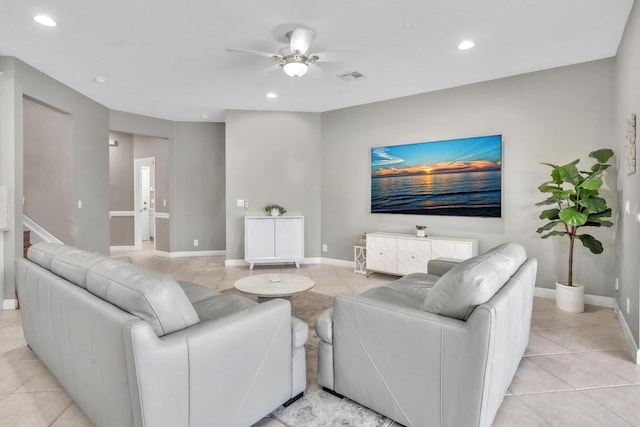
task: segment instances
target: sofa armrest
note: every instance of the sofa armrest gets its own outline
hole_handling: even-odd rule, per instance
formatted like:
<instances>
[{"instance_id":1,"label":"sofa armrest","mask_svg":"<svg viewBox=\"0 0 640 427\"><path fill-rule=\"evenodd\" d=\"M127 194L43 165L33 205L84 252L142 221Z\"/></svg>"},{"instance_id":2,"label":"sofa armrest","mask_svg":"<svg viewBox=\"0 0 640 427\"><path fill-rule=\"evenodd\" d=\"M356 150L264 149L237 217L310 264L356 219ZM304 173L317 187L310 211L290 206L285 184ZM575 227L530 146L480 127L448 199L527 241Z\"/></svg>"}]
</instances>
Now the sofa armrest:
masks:
<instances>
[{"instance_id":1,"label":"sofa armrest","mask_svg":"<svg viewBox=\"0 0 640 427\"><path fill-rule=\"evenodd\" d=\"M335 298L333 322L333 336L334 390L405 425L414 425L428 413L436 426L446 411L469 407L468 414L475 414L479 402L473 401L473 396L481 395L489 344L489 332L491 325L491 313L478 309L467 322L360 296L342 295ZM461 425L477 425L461 416Z\"/></svg>"},{"instance_id":2,"label":"sofa armrest","mask_svg":"<svg viewBox=\"0 0 640 427\"><path fill-rule=\"evenodd\" d=\"M449 258L437 258L428 261L428 266L427 268L429 273L438 276L442 276L452 268L464 260Z\"/></svg>"},{"instance_id":3,"label":"sofa armrest","mask_svg":"<svg viewBox=\"0 0 640 427\"><path fill-rule=\"evenodd\" d=\"M140 321L129 326L128 360L137 376L134 387L139 391L140 401L138 405L145 425L166 426L251 425L292 397L291 392L291 310L289 301L274 299L217 320L201 322L183 330L158 338L148 324Z\"/></svg>"}]
</instances>

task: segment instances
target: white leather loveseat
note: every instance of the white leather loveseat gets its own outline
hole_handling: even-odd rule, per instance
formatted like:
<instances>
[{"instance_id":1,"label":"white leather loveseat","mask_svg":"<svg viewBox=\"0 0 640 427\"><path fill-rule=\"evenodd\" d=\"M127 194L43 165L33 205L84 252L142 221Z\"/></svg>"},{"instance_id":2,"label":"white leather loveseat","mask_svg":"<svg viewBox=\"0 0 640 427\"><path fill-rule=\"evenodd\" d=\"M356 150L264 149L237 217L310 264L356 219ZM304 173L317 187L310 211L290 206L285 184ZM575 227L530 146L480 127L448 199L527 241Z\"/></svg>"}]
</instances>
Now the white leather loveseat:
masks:
<instances>
[{"instance_id":1,"label":"white leather loveseat","mask_svg":"<svg viewBox=\"0 0 640 427\"><path fill-rule=\"evenodd\" d=\"M23 328L27 343L96 426L119 427L136 426L159 427L250 426L284 403L302 394L306 386L304 343L308 335L308 326L292 316L290 302L280 299L258 303L236 295L225 295L199 285L175 282L168 276L150 271L138 266L64 245L40 243L29 248L28 259L17 259L17 285L21 304Z\"/></svg>"},{"instance_id":2,"label":"white leather loveseat","mask_svg":"<svg viewBox=\"0 0 640 427\"><path fill-rule=\"evenodd\" d=\"M342 295L335 297L334 307L323 312L315 324L320 341L318 351L318 382L324 388L354 400L406 426L490 427L526 348L528 341L537 264L535 259L527 259L523 246L508 242L481 255L456 264L446 272L442 262L429 263L429 272L439 271L442 276L420 273L410 274L387 285L369 290L358 296Z\"/></svg>"}]
</instances>

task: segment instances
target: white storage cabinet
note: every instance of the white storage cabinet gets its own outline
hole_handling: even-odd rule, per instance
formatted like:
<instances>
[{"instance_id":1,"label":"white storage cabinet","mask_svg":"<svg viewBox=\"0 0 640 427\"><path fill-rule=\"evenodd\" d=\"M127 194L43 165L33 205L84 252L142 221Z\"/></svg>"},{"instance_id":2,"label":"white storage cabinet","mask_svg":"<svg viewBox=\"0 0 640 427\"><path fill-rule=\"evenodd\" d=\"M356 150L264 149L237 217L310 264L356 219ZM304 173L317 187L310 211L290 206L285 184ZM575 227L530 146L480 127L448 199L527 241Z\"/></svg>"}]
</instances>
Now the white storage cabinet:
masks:
<instances>
[{"instance_id":1,"label":"white storage cabinet","mask_svg":"<svg viewBox=\"0 0 640 427\"><path fill-rule=\"evenodd\" d=\"M416 272L428 273L428 261L432 259L441 258L464 260L477 255L478 251L478 240L439 236L419 237L409 234L376 232L367 234L366 241L366 270L396 275L404 275Z\"/></svg>"},{"instance_id":2,"label":"white storage cabinet","mask_svg":"<svg viewBox=\"0 0 640 427\"><path fill-rule=\"evenodd\" d=\"M251 269L258 263L283 263L294 262L299 269L300 262L304 259L304 216L281 216L277 217L261 216L245 216L245 261L249 263Z\"/></svg>"}]
</instances>

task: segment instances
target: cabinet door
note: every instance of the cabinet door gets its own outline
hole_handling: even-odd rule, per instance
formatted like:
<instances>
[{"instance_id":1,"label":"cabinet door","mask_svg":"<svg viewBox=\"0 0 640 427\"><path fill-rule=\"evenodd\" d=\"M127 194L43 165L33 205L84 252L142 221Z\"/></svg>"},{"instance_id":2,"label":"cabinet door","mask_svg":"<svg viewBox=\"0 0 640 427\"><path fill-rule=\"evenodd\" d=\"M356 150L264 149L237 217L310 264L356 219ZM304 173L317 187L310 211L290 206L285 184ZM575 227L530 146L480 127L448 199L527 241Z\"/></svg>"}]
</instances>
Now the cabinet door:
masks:
<instances>
[{"instance_id":1,"label":"cabinet door","mask_svg":"<svg viewBox=\"0 0 640 427\"><path fill-rule=\"evenodd\" d=\"M249 259L275 257L275 230L273 218L250 218L245 221L245 233L246 237L245 244L245 258Z\"/></svg>"},{"instance_id":2,"label":"cabinet door","mask_svg":"<svg viewBox=\"0 0 640 427\"><path fill-rule=\"evenodd\" d=\"M304 233L303 218L277 218L275 221L275 233L276 237L275 242L275 256L279 258L304 258Z\"/></svg>"},{"instance_id":3,"label":"cabinet door","mask_svg":"<svg viewBox=\"0 0 640 427\"><path fill-rule=\"evenodd\" d=\"M428 262L431 258L431 241L416 239L398 239L398 253L397 257L398 261L398 272L403 275L416 272L420 272L427 273Z\"/></svg>"},{"instance_id":4,"label":"cabinet door","mask_svg":"<svg viewBox=\"0 0 640 427\"><path fill-rule=\"evenodd\" d=\"M437 240L432 240L432 258L448 258L459 259L463 260L473 257L473 247L472 243L468 242Z\"/></svg>"},{"instance_id":5,"label":"cabinet door","mask_svg":"<svg viewBox=\"0 0 640 427\"><path fill-rule=\"evenodd\" d=\"M367 269L372 270L392 273L396 274L398 269L397 258L398 251L397 246L397 239L393 238L380 237L376 236L367 236L367 262L366 260Z\"/></svg>"}]
</instances>

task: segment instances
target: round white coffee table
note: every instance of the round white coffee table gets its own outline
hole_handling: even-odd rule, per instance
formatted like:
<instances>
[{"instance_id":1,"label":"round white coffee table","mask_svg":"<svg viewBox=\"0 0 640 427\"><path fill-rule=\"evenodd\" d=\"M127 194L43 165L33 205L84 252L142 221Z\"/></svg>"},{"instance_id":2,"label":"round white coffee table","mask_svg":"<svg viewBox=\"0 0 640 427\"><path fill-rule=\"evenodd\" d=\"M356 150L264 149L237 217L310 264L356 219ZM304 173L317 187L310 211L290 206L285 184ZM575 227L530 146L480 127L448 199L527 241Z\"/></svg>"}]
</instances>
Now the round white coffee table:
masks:
<instances>
[{"instance_id":1,"label":"round white coffee table","mask_svg":"<svg viewBox=\"0 0 640 427\"><path fill-rule=\"evenodd\" d=\"M292 295L304 292L310 289L315 285L315 281L306 276L300 275L276 273L270 274L260 274L248 276L238 280L234 283L234 287L238 290L245 293L257 296L259 300L282 297L291 297Z\"/></svg>"}]
</instances>

